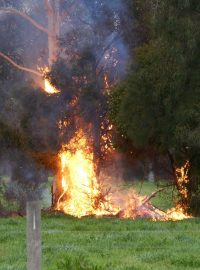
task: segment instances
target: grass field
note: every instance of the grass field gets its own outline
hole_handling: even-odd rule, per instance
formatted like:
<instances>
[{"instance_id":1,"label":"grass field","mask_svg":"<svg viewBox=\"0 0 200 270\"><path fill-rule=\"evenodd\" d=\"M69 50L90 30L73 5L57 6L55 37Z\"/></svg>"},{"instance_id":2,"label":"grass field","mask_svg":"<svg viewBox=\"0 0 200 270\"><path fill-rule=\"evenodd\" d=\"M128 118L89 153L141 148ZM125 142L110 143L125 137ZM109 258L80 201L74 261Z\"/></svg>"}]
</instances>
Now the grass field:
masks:
<instances>
[{"instance_id":1,"label":"grass field","mask_svg":"<svg viewBox=\"0 0 200 270\"><path fill-rule=\"evenodd\" d=\"M154 222L146 220L122 220L111 218L96 219L91 217L78 219L60 214L43 214L42 221L42 237L43 265L42 270L130 270L138 269L139 270L153 269L158 270L163 269L200 269L200 219L192 219L179 222ZM0 270L26 270L26 238L25 234L26 224L25 218L9 218L7 219L0 219ZM155 203L165 208L171 203L169 199L170 190L165 195L161 195L156 199ZM142 194L149 194L156 188L151 184L145 183L142 189ZM134 187L140 192L140 186L137 182Z\"/></svg>"},{"instance_id":2,"label":"grass field","mask_svg":"<svg viewBox=\"0 0 200 270\"><path fill-rule=\"evenodd\" d=\"M159 269L200 269L200 219L195 219L179 222L153 222L144 220L128 221L113 219L97 219L89 217L81 220L61 215L54 216L50 215L48 216L43 216L42 225L43 261L43 270L79 270L83 269L90 270L105 270ZM18 218L16 219L0 219L0 270L26 270L26 264L25 218Z\"/></svg>"}]
</instances>

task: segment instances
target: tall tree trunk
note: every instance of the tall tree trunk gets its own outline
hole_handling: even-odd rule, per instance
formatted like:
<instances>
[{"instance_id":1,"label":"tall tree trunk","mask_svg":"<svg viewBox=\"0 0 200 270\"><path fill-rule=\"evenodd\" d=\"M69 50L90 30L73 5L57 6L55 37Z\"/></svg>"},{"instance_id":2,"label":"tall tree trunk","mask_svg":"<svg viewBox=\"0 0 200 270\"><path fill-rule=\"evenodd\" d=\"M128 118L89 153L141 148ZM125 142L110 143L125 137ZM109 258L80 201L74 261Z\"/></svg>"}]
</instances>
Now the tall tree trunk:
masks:
<instances>
[{"instance_id":1,"label":"tall tree trunk","mask_svg":"<svg viewBox=\"0 0 200 270\"><path fill-rule=\"evenodd\" d=\"M48 32L50 33L48 36L48 42L49 56L48 60L50 68L51 67L53 63L57 60L59 47L58 44L58 39L60 35L60 0L50 0L46 3L48 18Z\"/></svg>"},{"instance_id":2,"label":"tall tree trunk","mask_svg":"<svg viewBox=\"0 0 200 270\"><path fill-rule=\"evenodd\" d=\"M50 34L48 36L48 45L49 55L48 60L49 66L50 68L57 59L59 50L58 41L60 34L60 0L45 0L46 10L47 8L48 20L48 30ZM52 188L52 207L55 207L58 200L58 198L61 192L61 185L60 181L61 177L59 173L54 177Z\"/></svg>"}]
</instances>

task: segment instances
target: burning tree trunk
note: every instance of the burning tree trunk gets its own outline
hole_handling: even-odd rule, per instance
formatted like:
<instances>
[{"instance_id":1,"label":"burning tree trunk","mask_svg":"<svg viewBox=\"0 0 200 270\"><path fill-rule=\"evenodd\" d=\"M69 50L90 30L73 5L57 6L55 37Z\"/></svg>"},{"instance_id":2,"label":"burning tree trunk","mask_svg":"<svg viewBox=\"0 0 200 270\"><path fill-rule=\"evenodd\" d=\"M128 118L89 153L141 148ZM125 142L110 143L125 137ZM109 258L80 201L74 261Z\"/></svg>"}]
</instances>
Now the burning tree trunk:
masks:
<instances>
[{"instance_id":1,"label":"burning tree trunk","mask_svg":"<svg viewBox=\"0 0 200 270\"><path fill-rule=\"evenodd\" d=\"M176 166L175 158L174 158L172 153L169 150L168 152L168 156L171 164L172 172L174 180L174 185L175 185L178 192L179 198L179 200L177 204L177 207L182 208L184 212L188 213L188 210L190 206L190 202L191 198L190 197L191 195L189 191L189 172L191 164L190 163L187 159L187 162L186 160L183 166L179 167Z\"/></svg>"}]
</instances>

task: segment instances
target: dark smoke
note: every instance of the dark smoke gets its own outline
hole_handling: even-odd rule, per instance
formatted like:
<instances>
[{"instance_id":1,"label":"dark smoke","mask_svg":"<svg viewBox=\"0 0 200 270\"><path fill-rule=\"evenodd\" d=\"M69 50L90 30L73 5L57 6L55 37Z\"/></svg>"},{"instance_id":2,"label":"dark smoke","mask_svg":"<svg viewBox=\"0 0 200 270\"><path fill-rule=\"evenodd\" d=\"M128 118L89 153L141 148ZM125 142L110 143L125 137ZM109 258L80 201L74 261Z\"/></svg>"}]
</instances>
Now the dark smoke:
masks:
<instances>
[{"instance_id":1,"label":"dark smoke","mask_svg":"<svg viewBox=\"0 0 200 270\"><path fill-rule=\"evenodd\" d=\"M1 92L0 101L1 105L0 116L0 134L1 158L10 169L10 179L8 195L20 201L21 206L26 199L41 198L43 185L48 179L49 174L56 172L56 165L53 158L58 152L63 144L70 140L77 128L76 116L80 116L86 124L92 123L93 128L87 131L93 138L95 151L97 156L101 155L101 146L99 140L102 134L100 128L103 122L106 127L107 103L107 98L105 91L104 74L108 76L109 84L113 86L123 77L126 71L129 50L126 44L123 30L128 21L126 7L122 0L102 1L96 1L84 0L76 9L71 16L66 16L61 26L61 35L59 39L60 49L60 54L49 75L51 82L60 89L61 93L54 96L47 96L38 86L36 78L32 78L28 75L16 70L0 58L0 70ZM47 42L47 36L19 17L7 14L0 13L0 37L1 41L0 50L11 57L20 64L35 69L39 66L47 64L48 53ZM13 7L26 13L45 26L47 22L43 1L12 1L4 1L0 0L0 7ZM71 120L66 130L61 134L57 123L67 118ZM72 1L61 1L61 12L66 11ZM72 100L77 97L78 101L76 106L72 105Z\"/></svg>"}]
</instances>

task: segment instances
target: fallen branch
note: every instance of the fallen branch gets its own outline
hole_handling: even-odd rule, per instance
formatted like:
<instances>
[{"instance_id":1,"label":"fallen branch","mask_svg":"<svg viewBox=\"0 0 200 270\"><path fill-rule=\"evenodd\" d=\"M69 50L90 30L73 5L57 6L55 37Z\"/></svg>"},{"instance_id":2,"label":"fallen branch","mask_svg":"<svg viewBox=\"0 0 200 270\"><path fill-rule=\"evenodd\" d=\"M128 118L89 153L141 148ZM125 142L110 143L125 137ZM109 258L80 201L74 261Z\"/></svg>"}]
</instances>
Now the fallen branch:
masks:
<instances>
[{"instance_id":1,"label":"fallen branch","mask_svg":"<svg viewBox=\"0 0 200 270\"><path fill-rule=\"evenodd\" d=\"M13 61L10 57L6 56L4 53L0 52L0 57L1 57L7 61L11 64L16 68L23 71L30 73L31 73L38 76L43 77L43 74L38 72L38 71L28 68L24 67L20 65L19 65Z\"/></svg>"},{"instance_id":2,"label":"fallen branch","mask_svg":"<svg viewBox=\"0 0 200 270\"><path fill-rule=\"evenodd\" d=\"M149 197L145 198L144 202L143 200L141 207L142 206L148 203L152 198L156 197L157 194L160 193L166 189L164 188L162 188L152 193Z\"/></svg>"}]
</instances>

